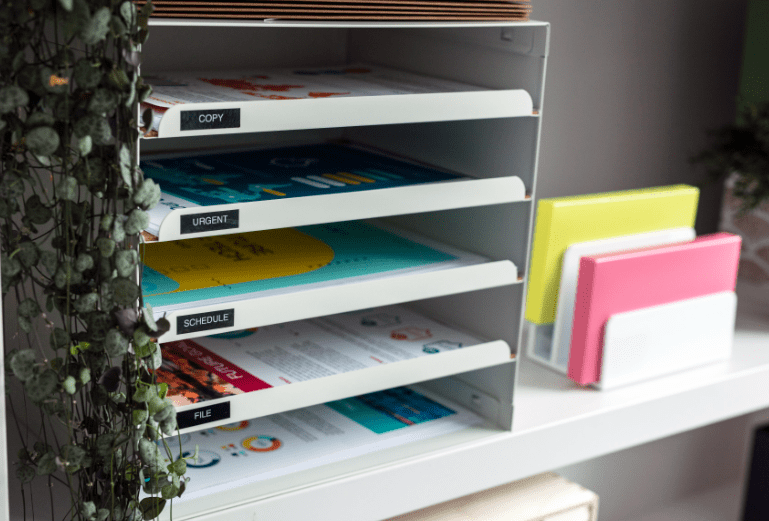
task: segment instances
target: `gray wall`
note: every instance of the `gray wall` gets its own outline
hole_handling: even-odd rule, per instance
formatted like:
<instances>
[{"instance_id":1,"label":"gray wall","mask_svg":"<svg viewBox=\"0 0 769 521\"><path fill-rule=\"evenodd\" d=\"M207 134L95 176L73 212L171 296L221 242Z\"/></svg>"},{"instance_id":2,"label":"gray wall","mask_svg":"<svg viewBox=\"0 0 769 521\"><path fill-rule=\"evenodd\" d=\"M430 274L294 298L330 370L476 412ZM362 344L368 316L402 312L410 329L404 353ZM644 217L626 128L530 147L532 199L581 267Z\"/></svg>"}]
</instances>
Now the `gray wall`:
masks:
<instances>
[{"instance_id":1,"label":"gray wall","mask_svg":"<svg viewBox=\"0 0 769 521\"><path fill-rule=\"evenodd\" d=\"M702 180L701 173L690 165L686 159L704 145L705 130L732 121L734 117L746 0L678 0L667 2L648 0L533 0L533 19L549 21L552 25L551 50L547 76L538 189L539 198L635 188L684 182L695 183ZM698 216L698 233L713 231L717 224L720 188L708 185L703 191Z\"/></svg>"},{"instance_id":2,"label":"gray wall","mask_svg":"<svg viewBox=\"0 0 769 521\"><path fill-rule=\"evenodd\" d=\"M746 0L677 0L669 2L646 0L534 0L533 18L552 23L551 50L546 88L538 188L539 198L702 181L702 173L688 163L688 157L705 144L705 130L732 121L734 117ZM558 470L564 475L598 492L601 497L600 520L615 521L634 517L654 505L717 483L739 479L744 458L745 418L740 418ZM712 184L703 189L698 216L698 233L716 230L721 188Z\"/></svg>"}]
</instances>

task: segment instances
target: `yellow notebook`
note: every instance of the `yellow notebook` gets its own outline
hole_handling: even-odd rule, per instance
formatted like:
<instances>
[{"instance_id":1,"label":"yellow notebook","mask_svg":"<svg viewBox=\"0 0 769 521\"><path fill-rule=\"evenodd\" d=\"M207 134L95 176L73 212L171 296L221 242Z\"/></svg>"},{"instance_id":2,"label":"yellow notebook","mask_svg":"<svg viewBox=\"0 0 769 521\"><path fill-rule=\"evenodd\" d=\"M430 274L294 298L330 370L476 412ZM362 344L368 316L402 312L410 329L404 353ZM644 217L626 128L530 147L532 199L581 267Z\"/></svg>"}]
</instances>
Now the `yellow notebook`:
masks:
<instances>
[{"instance_id":1,"label":"yellow notebook","mask_svg":"<svg viewBox=\"0 0 769 521\"><path fill-rule=\"evenodd\" d=\"M699 192L697 188L686 185L670 186L608 193L545 199L539 200L530 269L525 319L536 324L548 324L554 322L563 255L568 246L575 243L680 227L693 227L695 222Z\"/></svg>"}]
</instances>

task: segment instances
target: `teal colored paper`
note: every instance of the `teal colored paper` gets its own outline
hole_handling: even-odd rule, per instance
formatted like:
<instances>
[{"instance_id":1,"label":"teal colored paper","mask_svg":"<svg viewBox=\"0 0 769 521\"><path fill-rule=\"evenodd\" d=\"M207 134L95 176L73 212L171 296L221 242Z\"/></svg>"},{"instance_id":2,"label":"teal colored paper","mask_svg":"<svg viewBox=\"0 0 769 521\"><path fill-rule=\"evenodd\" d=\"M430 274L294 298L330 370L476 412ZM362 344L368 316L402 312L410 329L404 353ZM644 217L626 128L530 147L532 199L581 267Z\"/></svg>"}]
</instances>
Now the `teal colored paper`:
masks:
<instances>
[{"instance_id":1,"label":"teal colored paper","mask_svg":"<svg viewBox=\"0 0 769 521\"><path fill-rule=\"evenodd\" d=\"M357 222L346 222L300 227L296 229L325 243L334 250L334 258L328 265L307 273L208 288L172 293L179 286L174 280L145 265L143 273L142 288L145 303L155 307L167 306L211 299L235 296L250 293L388 272L454 260L455 256L412 241L370 225Z\"/></svg>"}]
</instances>

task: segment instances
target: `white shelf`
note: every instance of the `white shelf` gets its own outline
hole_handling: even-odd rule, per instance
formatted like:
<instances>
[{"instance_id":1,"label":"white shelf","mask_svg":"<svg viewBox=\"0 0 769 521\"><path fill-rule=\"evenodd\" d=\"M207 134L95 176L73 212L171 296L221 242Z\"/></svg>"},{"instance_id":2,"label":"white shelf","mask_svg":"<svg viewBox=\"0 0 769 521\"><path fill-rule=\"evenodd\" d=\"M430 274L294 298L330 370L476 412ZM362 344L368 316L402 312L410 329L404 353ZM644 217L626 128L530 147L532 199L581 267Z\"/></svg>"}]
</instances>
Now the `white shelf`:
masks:
<instances>
[{"instance_id":1,"label":"white shelf","mask_svg":"<svg viewBox=\"0 0 769 521\"><path fill-rule=\"evenodd\" d=\"M660 509L625 521L739 521L742 507L742 483L730 483L706 490L679 500Z\"/></svg>"},{"instance_id":2,"label":"white shelf","mask_svg":"<svg viewBox=\"0 0 769 521\"><path fill-rule=\"evenodd\" d=\"M293 227L314 224L359 220L390 216L482 206L531 200L526 194L523 181L516 176L500 178L461 180L352 192L271 200L175 209L162 220L157 231L158 242ZM241 224L239 228L219 231L181 234L181 216L215 213L229 210L239 210Z\"/></svg>"},{"instance_id":3,"label":"white shelf","mask_svg":"<svg viewBox=\"0 0 769 521\"><path fill-rule=\"evenodd\" d=\"M180 430L181 434L198 430L211 428L230 423L269 415L392 388L402 386L511 362L510 346L504 341L498 340L434 355L415 358L315 379L202 402L178 407L177 412L204 410L219 403L230 403L230 418Z\"/></svg>"},{"instance_id":4,"label":"white shelf","mask_svg":"<svg viewBox=\"0 0 769 521\"><path fill-rule=\"evenodd\" d=\"M165 316L169 321L172 328L162 337L165 342L298 320L443 296L521 283L515 265L509 261L495 261L480 264L443 269L434 271L406 274L352 283L343 283L310 289L298 289L290 293L211 304L202 301L196 302L182 308L154 307L155 318ZM234 313L234 326L199 332L179 334L177 330L177 317L217 312L231 309Z\"/></svg>"},{"instance_id":5,"label":"white shelf","mask_svg":"<svg viewBox=\"0 0 769 521\"><path fill-rule=\"evenodd\" d=\"M316 521L338 520L374 521L404 513L546 471L593 458L750 412L769 407L769 315L764 311L762 316L742 309L738 316L733 358L728 361L611 391L600 391L578 387L567 379L532 362L522 364L515 402L515 421L512 433L480 429L460 433L418 451L390 455L390 460L371 462L365 470L349 471L307 484L300 475L294 478L302 487L276 490L268 486L257 502L244 501L238 506L196 517L201 520L235 520L250 515L265 519L300 520L307 514L306 505L312 505ZM414 483L429 483L416 494ZM387 490L387 494L371 494L371 490Z\"/></svg>"},{"instance_id":6,"label":"white shelf","mask_svg":"<svg viewBox=\"0 0 769 521\"><path fill-rule=\"evenodd\" d=\"M317 99L277 100L246 102L223 102L184 104L169 108L162 117L157 132L157 138L187 137L258 132L267 132L413 123L523 117L537 117L533 111L532 98L525 91L517 89L464 92L440 92L436 93L346 97ZM223 109L240 110L240 125L236 128L209 130L180 130L182 111L215 111Z\"/></svg>"}]
</instances>

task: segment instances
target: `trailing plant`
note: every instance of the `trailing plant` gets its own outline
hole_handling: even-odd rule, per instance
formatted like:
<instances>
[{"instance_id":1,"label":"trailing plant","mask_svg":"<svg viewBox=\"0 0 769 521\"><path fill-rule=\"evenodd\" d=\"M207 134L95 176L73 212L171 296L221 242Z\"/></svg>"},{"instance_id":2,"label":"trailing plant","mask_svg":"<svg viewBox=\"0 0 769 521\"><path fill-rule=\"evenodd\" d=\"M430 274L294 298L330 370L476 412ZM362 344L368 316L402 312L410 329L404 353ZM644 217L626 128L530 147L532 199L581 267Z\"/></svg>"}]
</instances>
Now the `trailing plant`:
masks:
<instances>
[{"instance_id":1,"label":"trailing plant","mask_svg":"<svg viewBox=\"0 0 769 521\"><path fill-rule=\"evenodd\" d=\"M742 203L740 208L741 214L755 208L763 202L769 200L769 101L747 106L742 110L738 123L720 128L710 133L711 146L696 156L692 160L705 166L711 178L718 179L733 174L735 178L733 193Z\"/></svg>"},{"instance_id":2,"label":"trailing plant","mask_svg":"<svg viewBox=\"0 0 769 521\"><path fill-rule=\"evenodd\" d=\"M159 201L160 189L152 181L144 179L137 162L139 131L138 104L151 93L138 74L139 46L146 40L151 4L139 10L127 0L4 0L0 9L0 228L2 288L6 309L18 311L16 316L6 313L5 320L17 320L19 333L6 341L6 376L17 380L24 396L9 400L9 410L23 443L15 468L23 497L57 483L69 488L70 505L50 505L57 518L85 521L152 519L163 510L166 501L184 492L186 460L170 451L161 436L177 432L175 411L152 375L162 362L156 338L169 328L166 319L155 321L150 307L143 307L140 288L139 236L148 223L147 211ZM27 423L18 403L21 399L40 412Z\"/></svg>"}]
</instances>

